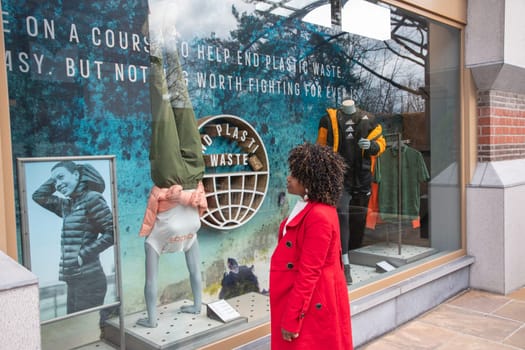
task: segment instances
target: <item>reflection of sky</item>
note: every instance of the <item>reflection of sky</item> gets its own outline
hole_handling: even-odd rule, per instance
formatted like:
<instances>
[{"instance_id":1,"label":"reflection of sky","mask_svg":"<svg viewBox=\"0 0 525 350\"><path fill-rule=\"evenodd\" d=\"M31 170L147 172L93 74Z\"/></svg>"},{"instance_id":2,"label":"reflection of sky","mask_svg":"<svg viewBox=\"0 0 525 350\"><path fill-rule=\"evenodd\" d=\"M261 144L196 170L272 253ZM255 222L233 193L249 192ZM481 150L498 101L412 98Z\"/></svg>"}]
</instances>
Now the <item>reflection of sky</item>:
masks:
<instances>
[{"instance_id":1,"label":"reflection of sky","mask_svg":"<svg viewBox=\"0 0 525 350\"><path fill-rule=\"evenodd\" d=\"M164 34L172 32L174 35L175 27L179 36L183 37L202 36L208 36L213 32L217 38L228 38L231 30L236 29L238 23L231 13L233 4L239 12L252 12L255 6L251 4L247 4L242 1L228 0L219 1L199 0L150 0L150 28L155 28L162 23L164 23Z\"/></svg>"},{"instance_id":2,"label":"reflection of sky","mask_svg":"<svg viewBox=\"0 0 525 350\"><path fill-rule=\"evenodd\" d=\"M50 284L55 284L58 280L58 272L60 256L60 238L62 223L62 219L54 214L35 203L31 198L34 191L44 182L49 178L52 166L59 161L54 160L42 162L38 161L24 163L25 191L21 196L27 207L29 241L31 265L31 271L38 276L40 286L44 286ZM100 173L106 184L106 188L103 195L112 210L110 169L108 160L75 160L76 164L89 163ZM105 273L109 274L114 272L114 255L112 249L107 249L101 256L102 263Z\"/></svg>"}]
</instances>

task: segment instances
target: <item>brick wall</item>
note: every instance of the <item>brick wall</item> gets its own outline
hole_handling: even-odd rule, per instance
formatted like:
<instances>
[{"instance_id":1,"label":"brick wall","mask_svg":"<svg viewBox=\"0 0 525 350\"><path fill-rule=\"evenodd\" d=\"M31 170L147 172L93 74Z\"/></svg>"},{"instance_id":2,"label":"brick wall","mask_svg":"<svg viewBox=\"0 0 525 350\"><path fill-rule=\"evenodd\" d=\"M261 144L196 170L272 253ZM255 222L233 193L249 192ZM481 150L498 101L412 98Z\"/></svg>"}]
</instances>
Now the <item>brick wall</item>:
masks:
<instances>
[{"instance_id":1,"label":"brick wall","mask_svg":"<svg viewBox=\"0 0 525 350\"><path fill-rule=\"evenodd\" d=\"M482 91L478 92L477 105L478 127L478 160L482 162L525 158L525 95L492 90L493 91Z\"/></svg>"}]
</instances>

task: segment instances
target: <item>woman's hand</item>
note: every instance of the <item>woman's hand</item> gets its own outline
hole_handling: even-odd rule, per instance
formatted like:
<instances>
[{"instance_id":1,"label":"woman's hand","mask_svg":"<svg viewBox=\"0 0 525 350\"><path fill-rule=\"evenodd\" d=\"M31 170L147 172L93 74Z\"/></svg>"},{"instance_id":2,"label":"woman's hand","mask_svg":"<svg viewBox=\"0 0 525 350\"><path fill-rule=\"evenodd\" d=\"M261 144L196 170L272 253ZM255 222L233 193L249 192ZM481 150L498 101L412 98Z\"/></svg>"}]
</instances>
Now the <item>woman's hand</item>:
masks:
<instances>
[{"instance_id":1,"label":"woman's hand","mask_svg":"<svg viewBox=\"0 0 525 350\"><path fill-rule=\"evenodd\" d=\"M282 336L285 341L291 341L299 336L299 333L293 333L286 330L282 328L281 329Z\"/></svg>"}]
</instances>

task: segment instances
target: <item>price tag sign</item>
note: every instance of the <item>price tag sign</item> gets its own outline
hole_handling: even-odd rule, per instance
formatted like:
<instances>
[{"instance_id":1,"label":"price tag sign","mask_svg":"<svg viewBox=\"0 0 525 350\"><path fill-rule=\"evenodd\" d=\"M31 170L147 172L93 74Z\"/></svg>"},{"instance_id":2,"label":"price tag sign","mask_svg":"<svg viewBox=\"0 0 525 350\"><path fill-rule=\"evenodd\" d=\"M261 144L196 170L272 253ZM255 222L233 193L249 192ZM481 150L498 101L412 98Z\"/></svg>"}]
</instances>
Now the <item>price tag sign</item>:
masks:
<instances>
[{"instance_id":1,"label":"price tag sign","mask_svg":"<svg viewBox=\"0 0 525 350\"><path fill-rule=\"evenodd\" d=\"M396 267L392 265L386 261L381 261L377 263L376 264L376 271L382 273L391 271L395 270Z\"/></svg>"},{"instance_id":2,"label":"price tag sign","mask_svg":"<svg viewBox=\"0 0 525 350\"><path fill-rule=\"evenodd\" d=\"M215 319L226 323L242 316L229 304L224 300L222 299L215 302L209 303L207 305L207 316L213 319Z\"/></svg>"}]
</instances>

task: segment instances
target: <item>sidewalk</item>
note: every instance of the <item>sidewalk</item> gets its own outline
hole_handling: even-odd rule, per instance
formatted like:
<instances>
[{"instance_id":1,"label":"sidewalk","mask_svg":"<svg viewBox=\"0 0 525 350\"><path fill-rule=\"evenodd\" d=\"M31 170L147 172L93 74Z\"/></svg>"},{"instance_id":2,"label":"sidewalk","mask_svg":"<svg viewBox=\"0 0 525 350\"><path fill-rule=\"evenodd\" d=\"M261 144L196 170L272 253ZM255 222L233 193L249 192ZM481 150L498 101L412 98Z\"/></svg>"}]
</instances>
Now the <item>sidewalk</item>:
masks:
<instances>
[{"instance_id":1,"label":"sidewalk","mask_svg":"<svg viewBox=\"0 0 525 350\"><path fill-rule=\"evenodd\" d=\"M460 294L413 320L367 344L355 348L355 350L521 350L525 350L525 286L519 290L506 296L475 290L468 290ZM238 347L233 350L270 350L270 336L266 336ZM94 347L84 347L81 349L115 349L111 347L104 347L100 342Z\"/></svg>"},{"instance_id":2,"label":"sidewalk","mask_svg":"<svg viewBox=\"0 0 525 350\"><path fill-rule=\"evenodd\" d=\"M355 350L458 350L510 350L525 349L525 286L517 291L505 296L474 290L469 290L447 301L417 318L369 343L359 347Z\"/></svg>"}]
</instances>

